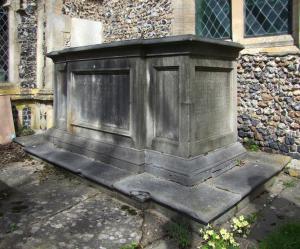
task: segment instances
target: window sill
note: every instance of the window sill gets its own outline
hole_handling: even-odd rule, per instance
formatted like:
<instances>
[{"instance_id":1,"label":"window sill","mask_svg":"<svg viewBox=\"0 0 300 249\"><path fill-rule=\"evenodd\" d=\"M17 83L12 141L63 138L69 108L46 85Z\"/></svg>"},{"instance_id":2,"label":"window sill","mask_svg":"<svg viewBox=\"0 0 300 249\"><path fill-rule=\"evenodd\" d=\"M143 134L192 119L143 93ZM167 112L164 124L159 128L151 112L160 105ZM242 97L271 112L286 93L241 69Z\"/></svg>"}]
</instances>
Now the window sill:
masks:
<instances>
[{"instance_id":1,"label":"window sill","mask_svg":"<svg viewBox=\"0 0 300 249\"><path fill-rule=\"evenodd\" d=\"M0 89L1 89L5 88L3 89L12 88L17 88L18 86L18 84L10 82L0 82Z\"/></svg>"},{"instance_id":2,"label":"window sill","mask_svg":"<svg viewBox=\"0 0 300 249\"><path fill-rule=\"evenodd\" d=\"M238 41L239 42L245 46L245 49L240 52L243 54L261 53L276 54L299 54L300 50L299 49L295 44L294 38L289 33L289 35L267 36L262 37L258 37L244 38Z\"/></svg>"},{"instance_id":3,"label":"window sill","mask_svg":"<svg viewBox=\"0 0 300 249\"><path fill-rule=\"evenodd\" d=\"M290 46L294 45L294 40L292 36L293 35L280 35L276 36L268 36L258 37L244 38L238 41L239 42L243 44L246 48L254 48L263 47L286 46Z\"/></svg>"}]
</instances>

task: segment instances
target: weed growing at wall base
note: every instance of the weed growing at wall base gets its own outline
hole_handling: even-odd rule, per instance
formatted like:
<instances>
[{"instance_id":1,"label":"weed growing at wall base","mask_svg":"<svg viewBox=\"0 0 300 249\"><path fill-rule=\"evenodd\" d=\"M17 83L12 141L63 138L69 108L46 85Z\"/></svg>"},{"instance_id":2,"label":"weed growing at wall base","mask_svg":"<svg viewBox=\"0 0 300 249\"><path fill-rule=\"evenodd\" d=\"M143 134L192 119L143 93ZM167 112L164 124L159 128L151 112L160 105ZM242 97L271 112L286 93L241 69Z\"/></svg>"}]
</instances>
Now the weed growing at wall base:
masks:
<instances>
[{"instance_id":1,"label":"weed growing at wall base","mask_svg":"<svg viewBox=\"0 0 300 249\"><path fill-rule=\"evenodd\" d=\"M191 233L189 228L187 225L178 223L173 223L167 228L169 236L175 240L176 240L177 243L180 249L185 249L190 247L191 245Z\"/></svg>"}]
</instances>

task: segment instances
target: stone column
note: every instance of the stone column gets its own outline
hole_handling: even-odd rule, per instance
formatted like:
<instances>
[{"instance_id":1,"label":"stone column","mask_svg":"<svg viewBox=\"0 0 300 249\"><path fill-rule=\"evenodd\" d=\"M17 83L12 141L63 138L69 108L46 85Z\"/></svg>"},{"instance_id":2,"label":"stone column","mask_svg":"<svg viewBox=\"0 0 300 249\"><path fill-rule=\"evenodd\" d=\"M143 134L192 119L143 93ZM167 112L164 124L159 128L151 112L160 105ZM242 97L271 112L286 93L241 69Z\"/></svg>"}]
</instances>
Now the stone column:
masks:
<instances>
[{"instance_id":1,"label":"stone column","mask_svg":"<svg viewBox=\"0 0 300 249\"><path fill-rule=\"evenodd\" d=\"M293 5L292 7L293 11L292 28L293 26L292 34L295 40L295 43L299 48L300 44L300 10L300 2L299 0L295 0L294 2L293 0Z\"/></svg>"},{"instance_id":2,"label":"stone column","mask_svg":"<svg viewBox=\"0 0 300 249\"><path fill-rule=\"evenodd\" d=\"M16 1L12 1L7 3L8 8L9 12L8 11L9 31L9 82L15 84L19 83L19 78L18 67L20 59L20 47L18 43L17 25L18 21L18 13L17 15L16 11L18 8Z\"/></svg>"},{"instance_id":3,"label":"stone column","mask_svg":"<svg viewBox=\"0 0 300 249\"><path fill-rule=\"evenodd\" d=\"M62 0L47 0L45 5L46 13L45 11L46 26L45 31L47 35L45 43L46 43L46 51L47 53L55 50L59 50L65 48L64 43L65 34L68 33L70 34L71 28L71 18L62 14L61 12L62 4ZM52 61L48 58L46 58L45 67L45 89L53 89L54 75L54 65Z\"/></svg>"},{"instance_id":4,"label":"stone column","mask_svg":"<svg viewBox=\"0 0 300 249\"><path fill-rule=\"evenodd\" d=\"M243 7L244 9L244 5L243 1L232 1L231 8L232 6L232 12L231 10L232 16L232 40L236 42L240 42L243 40L244 34L244 12Z\"/></svg>"}]
</instances>

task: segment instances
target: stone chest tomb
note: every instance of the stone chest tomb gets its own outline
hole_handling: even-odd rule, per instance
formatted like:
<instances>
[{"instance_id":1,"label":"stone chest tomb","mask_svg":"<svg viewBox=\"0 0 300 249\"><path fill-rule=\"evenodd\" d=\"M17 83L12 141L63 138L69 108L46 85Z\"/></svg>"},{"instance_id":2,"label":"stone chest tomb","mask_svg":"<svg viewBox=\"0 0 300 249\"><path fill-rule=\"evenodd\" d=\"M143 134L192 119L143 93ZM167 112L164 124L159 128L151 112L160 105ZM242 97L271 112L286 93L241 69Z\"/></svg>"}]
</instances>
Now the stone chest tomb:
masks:
<instances>
[{"instance_id":1,"label":"stone chest tomb","mask_svg":"<svg viewBox=\"0 0 300 249\"><path fill-rule=\"evenodd\" d=\"M243 148L237 141L236 115L236 59L242 47L236 43L197 38L193 36L179 36L166 38L146 40L135 40L67 49L47 54L55 62L55 127L46 134L54 145L95 159L130 172L147 172L162 178L191 186L203 181L208 178L219 174L232 167L235 160L245 152Z\"/></svg>"}]
</instances>

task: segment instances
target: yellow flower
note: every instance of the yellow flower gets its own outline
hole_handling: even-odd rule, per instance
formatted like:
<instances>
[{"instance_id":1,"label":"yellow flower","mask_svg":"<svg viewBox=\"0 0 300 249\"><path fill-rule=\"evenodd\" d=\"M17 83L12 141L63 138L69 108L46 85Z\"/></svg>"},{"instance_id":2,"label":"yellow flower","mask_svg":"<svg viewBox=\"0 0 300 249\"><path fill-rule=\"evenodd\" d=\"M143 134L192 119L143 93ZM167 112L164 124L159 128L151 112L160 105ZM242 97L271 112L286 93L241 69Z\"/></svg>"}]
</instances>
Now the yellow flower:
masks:
<instances>
[{"instance_id":1,"label":"yellow flower","mask_svg":"<svg viewBox=\"0 0 300 249\"><path fill-rule=\"evenodd\" d=\"M227 230L223 228L220 230L220 234L223 235L227 233Z\"/></svg>"},{"instance_id":2,"label":"yellow flower","mask_svg":"<svg viewBox=\"0 0 300 249\"><path fill-rule=\"evenodd\" d=\"M206 233L203 237L204 240L208 240L209 238L209 237Z\"/></svg>"},{"instance_id":3,"label":"yellow flower","mask_svg":"<svg viewBox=\"0 0 300 249\"><path fill-rule=\"evenodd\" d=\"M234 245L235 244L235 240L233 238L229 238L231 239L229 240L232 245Z\"/></svg>"},{"instance_id":4,"label":"yellow flower","mask_svg":"<svg viewBox=\"0 0 300 249\"><path fill-rule=\"evenodd\" d=\"M245 220L243 223L244 226L248 226L250 224Z\"/></svg>"},{"instance_id":5,"label":"yellow flower","mask_svg":"<svg viewBox=\"0 0 300 249\"><path fill-rule=\"evenodd\" d=\"M215 243L210 241L209 240L208 245L211 246L213 248L215 248Z\"/></svg>"},{"instance_id":6,"label":"yellow flower","mask_svg":"<svg viewBox=\"0 0 300 249\"><path fill-rule=\"evenodd\" d=\"M215 238L218 240L220 239L220 236L217 234Z\"/></svg>"},{"instance_id":7,"label":"yellow flower","mask_svg":"<svg viewBox=\"0 0 300 249\"><path fill-rule=\"evenodd\" d=\"M208 235L212 236L214 233L214 231L212 230L208 230L207 233Z\"/></svg>"},{"instance_id":8,"label":"yellow flower","mask_svg":"<svg viewBox=\"0 0 300 249\"><path fill-rule=\"evenodd\" d=\"M228 240L230 237L228 233L227 233L223 235L222 236L224 240Z\"/></svg>"},{"instance_id":9,"label":"yellow flower","mask_svg":"<svg viewBox=\"0 0 300 249\"><path fill-rule=\"evenodd\" d=\"M240 221L244 221L245 219L243 215L242 214L239 218Z\"/></svg>"},{"instance_id":10,"label":"yellow flower","mask_svg":"<svg viewBox=\"0 0 300 249\"><path fill-rule=\"evenodd\" d=\"M233 223L237 223L238 221L238 219L234 217L233 219Z\"/></svg>"}]
</instances>

